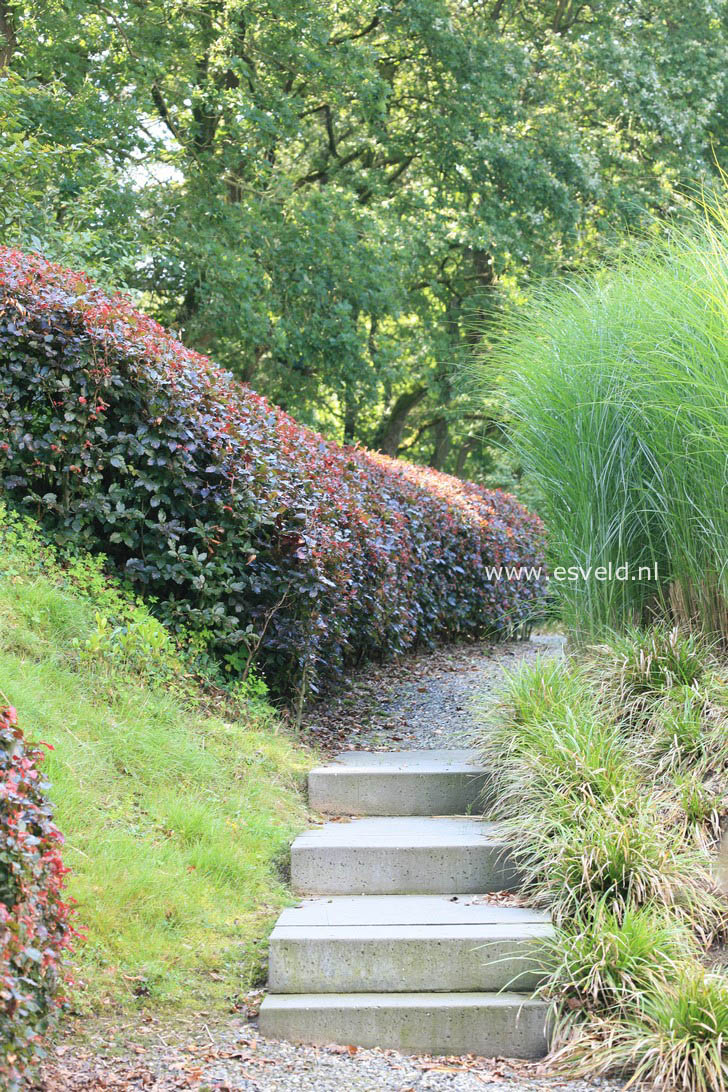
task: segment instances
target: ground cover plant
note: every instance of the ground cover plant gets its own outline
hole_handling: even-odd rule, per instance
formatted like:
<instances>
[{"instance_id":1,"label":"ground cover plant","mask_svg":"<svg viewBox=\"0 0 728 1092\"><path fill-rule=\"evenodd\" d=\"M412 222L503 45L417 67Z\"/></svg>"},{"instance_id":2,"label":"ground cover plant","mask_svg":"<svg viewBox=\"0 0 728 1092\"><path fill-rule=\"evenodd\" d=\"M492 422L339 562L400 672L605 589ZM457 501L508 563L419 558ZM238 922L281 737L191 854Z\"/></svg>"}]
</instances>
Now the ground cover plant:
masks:
<instances>
[{"instance_id":1,"label":"ground cover plant","mask_svg":"<svg viewBox=\"0 0 728 1092\"><path fill-rule=\"evenodd\" d=\"M269 925L289 897L277 864L307 819L302 788L313 755L293 741L263 697L259 684L247 685L235 698L201 682L189 665L188 653L148 610L106 575L100 559L79 553L65 558L44 540L37 526L0 508L0 679L28 734L52 744L43 765L58 826L65 836L64 861L69 868L67 893L78 902L74 919L86 937L75 946L71 999L75 1010L110 1015L148 1005L171 1016L192 1006L214 1012L230 1011L263 973L265 939Z\"/></svg>"},{"instance_id":2,"label":"ground cover plant","mask_svg":"<svg viewBox=\"0 0 728 1092\"><path fill-rule=\"evenodd\" d=\"M524 875L524 895L552 911L556 933L540 952L546 980L544 991L556 1010L553 1064L573 1074L621 1073L660 1087L697 1092L723 1092L728 1086L728 975L711 969L710 947L725 938L728 927L728 902L716 879L716 853L728 816L728 667L716 646L692 633L658 625L647 631L624 631L568 660L545 660L512 673L482 735L483 757L495 774L486 799L487 816L503 823Z\"/></svg>"},{"instance_id":3,"label":"ground cover plant","mask_svg":"<svg viewBox=\"0 0 728 1092\"><path fill-rule=\"evenodd\" d=\"M614 269L546 290L513 320L496 356L513 425L511 434L518 456L542 498L540 508L548 525L552 565L590 570L592 577L553 584L564 621L574 636L593 641L603 630L648 622L658 615L728 638L728 507L724 485L728 480L728 346L725 335L728 312L728 213L724 205L709 208L687 232L655 224L656 241L636 243ZM627 580L595 579L595 568L630 565Z\"/></svg>"},{"instance_id":4,"label":"ground cover plant","mask_svg":"<svg viewBox=\"0 0 728 1092\"><path fill-rule=\"evenodd\" d=\"M302 426L176 340L122 297L105 294L86 278L31 255L0 250L0 351L4 364L0 376L0 485L10 502L30 512L59 540L98 551L154 604L155 614L190 632L235 675L245 677L255 657L277 692L314 688L357 658L396 652L440 638L499 636L527 626L543 594L544 576L496 580L488 566L541 564L542 524L510 496L364 450L338 447Z\"/></svg>"}]
</instances>

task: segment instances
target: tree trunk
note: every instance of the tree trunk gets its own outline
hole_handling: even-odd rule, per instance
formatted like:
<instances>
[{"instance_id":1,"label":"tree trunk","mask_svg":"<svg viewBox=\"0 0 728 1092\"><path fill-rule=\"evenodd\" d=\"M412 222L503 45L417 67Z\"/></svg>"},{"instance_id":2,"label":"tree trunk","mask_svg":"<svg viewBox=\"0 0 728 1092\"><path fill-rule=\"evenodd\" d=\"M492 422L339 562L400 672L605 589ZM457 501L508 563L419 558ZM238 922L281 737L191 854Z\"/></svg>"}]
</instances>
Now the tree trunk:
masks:
<instances>
[{"instance_id":1,"label":"tree trunk","mask_svg":"<svg viewBox=\"0 0 728 1092\"><path fill-rule=\"evenodd\" d=\"M198 283L191 283L187 287L184 293L182 303L177 312L176 318L176 322L180 329L186 332L188 325L200 310L201 303Z\"/></svg>"},{"instance_id":2,"label":"tree trunk","mask_svg":"<svg viewBox=\"0 0 728 1092\"><path fill-rule=\"evenodd\" d=\"M6 0L0 0L0 73L8 68L16 50L17 42L14 25L13 14Z\"/></svg>"},{"instance_id":3,"label":"tree trunk","mask_svg":"<svg viewBox=\"0 0 728 1092\"><path fill-rule=\"evenodd\" d=\"M425 397L427 393L427 388L423 386L418 386L399 395L390 411L377 430L374 441L374 447L391 456L396 456L406 424L408 415Z\"/></svg>"},{"instance_id":4,"label":"tree trunk","mask_svg":"<svg viewBox=\"0 0 728 1092\"><path fill-rule=\"evenodd\" d=\"M433 468L439 470L443 470L451 445L448 420L442 415L435 423L433 427L435 442L434 449L429 464Z\"/></svg>"},{"instance_id":5,"label":"tree trunk","mask_svg":"<svg viewBox=\"0 0 728 1092\"><path fill-rule=\"evenodd\" d=\"M343 438L344 444L351 444L355 442L356 438L356 431L358 416L358 404L353 389L353 385L347 384L345 390L344 423L344 434Z\"/></svg>"}]
</instances>

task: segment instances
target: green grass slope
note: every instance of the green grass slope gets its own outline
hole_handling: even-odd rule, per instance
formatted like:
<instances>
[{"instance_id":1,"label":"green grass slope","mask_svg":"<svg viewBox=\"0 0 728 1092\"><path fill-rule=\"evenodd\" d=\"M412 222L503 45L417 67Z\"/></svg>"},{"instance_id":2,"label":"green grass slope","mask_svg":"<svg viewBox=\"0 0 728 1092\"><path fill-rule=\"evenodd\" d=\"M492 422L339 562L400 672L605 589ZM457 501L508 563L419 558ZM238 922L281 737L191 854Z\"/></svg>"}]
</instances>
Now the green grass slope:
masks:
<instances>
[{"instance_id":1,"label":"green grass slope","mask_svg":"<svg viewBox=\"0 0 728 1092\"><path fill-rule=\"evenodd\" d=\"M53 745L47 761L58 825L66 836L64 860L71 869L68 892L78 901L77 923L88 935L74 956L77 1007L88 1010L145 1003L178 1008L230 1004L261 976L267 928L289 896L279 873L290 839L306 823L302 784L312 756L290 737L255 688L233 699L210 686L202 687L161 625L102 572L97 559L62 559L40 539L32 524L19 522L0 506L0 688L17 710L27 735Z\"/></svg>"}]
</instances>

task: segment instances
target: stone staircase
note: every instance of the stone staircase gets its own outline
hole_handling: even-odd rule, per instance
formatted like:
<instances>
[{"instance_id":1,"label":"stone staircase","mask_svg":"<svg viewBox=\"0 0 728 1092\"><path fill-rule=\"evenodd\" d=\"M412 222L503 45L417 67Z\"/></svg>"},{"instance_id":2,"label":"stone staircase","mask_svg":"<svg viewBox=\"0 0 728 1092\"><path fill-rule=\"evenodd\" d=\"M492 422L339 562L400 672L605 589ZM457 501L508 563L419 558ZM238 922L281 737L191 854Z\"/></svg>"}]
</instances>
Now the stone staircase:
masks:
<instances>
[{"instance_id":1,"label":"stone staircase","mask_svg":"<svg viewBox=\"0 0 728 1092\"><path fill-rule=\"evenodd\" d=\"M526 908L502 905L478 896L517 887L518 877L495 827L467 813L474 811L487 772L478 766L476 753L462 750L347 753L308 775L311 807L334 818L297 838L291 852L292 885L303 901L282 913L270 939L269 991L260 1010L260 1030L264 1035L315 1044L338 1043L389 1048L411 1053L495 1055L524 1058L540 1058L547 1050L547 1005L530 997L538 982L533 951L551 928L547 914Z\"/></svg>"}]
</instances>

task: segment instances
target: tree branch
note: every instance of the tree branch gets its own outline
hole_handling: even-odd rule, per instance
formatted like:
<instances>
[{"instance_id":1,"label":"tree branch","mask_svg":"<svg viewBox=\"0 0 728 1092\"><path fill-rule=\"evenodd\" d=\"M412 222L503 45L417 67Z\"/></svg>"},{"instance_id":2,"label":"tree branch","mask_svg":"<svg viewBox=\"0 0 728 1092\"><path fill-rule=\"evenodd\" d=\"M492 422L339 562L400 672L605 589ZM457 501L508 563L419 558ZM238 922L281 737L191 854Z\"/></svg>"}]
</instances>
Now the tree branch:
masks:
<instances>
[{"instance_id":1,"label":"tree branch","mask_svg":"<svg viewBox=\"0 0 728 1092\"><path fill-rule=\"evenodd\" d=\"M151 97L153 102L162 121L170 132L180 144L185 144L182 139L176 126L172 120L171 116L157 83L155 81L151 86Z\"/></svg>"},{"instance_id":2,"label":"tree branch","mask_svg":"<svg viewBox=\"0 0 728 1092\"><path fill-rule=\"evenodd\" d=\"M446 414L438 414L437 416L423 423L417 430L412 438L397 448L397 455L411 449L417 443L424 433L440 424L446 418ZM484 436L494 435L498 429L498 424L493 420L491 415L486 413L469 413L465 414L458 414L457 421L491 421L492 427L485 430Z\"/></svg>"},{"instance_id":3,"label":"tree branch","mask_svg":"<svg viewBox=\"0 0 728 1092\"><path fill-rule=\"evenodd\" d=\"M299 178L294 184L294 189L298 190L305 185L319 181L327 182L331 168L327 162L327 165ZM336 166L338 171L365 154L368 149L366 146L356 150L345 157L338 157Z\"/></svg>"},{"instance_id":4,"label":"tree branch","mask_svg":"<svg viewBox=\"0 0 728 1092\"><path fill-rule=\"evenodd\" d=\"M331 44L335 46L343 43L357 40L372 32L380 23L380 17L377 13L367 25L358 31L348 35L342 35L331 39Z\"/></svg>"}]
</instances>

